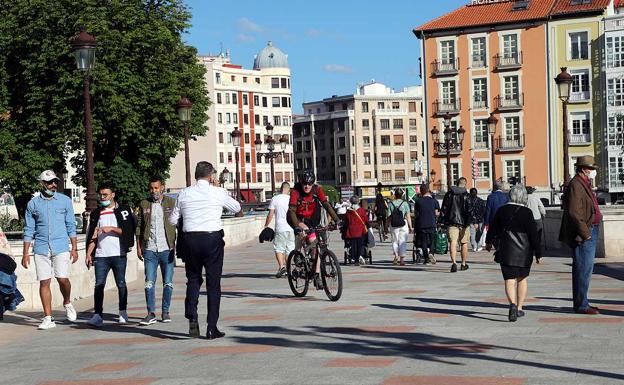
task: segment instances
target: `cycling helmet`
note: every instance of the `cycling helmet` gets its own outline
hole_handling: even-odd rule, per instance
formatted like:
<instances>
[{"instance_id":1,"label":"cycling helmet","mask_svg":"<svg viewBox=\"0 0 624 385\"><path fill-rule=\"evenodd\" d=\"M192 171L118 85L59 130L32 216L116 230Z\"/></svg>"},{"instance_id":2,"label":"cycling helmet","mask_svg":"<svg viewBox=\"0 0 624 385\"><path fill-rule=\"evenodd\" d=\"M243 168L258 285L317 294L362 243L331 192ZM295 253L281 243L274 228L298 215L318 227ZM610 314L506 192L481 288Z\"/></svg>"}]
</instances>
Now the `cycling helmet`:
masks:
<instances>
[{"instance_id":1,"label":"cycling helmet","mask_svg":"<svg viewBox=\"0 0 624 385\"><path fill-rule=\"evenodd\" d=\"M303 184L313 184L315 181L315 176L313 171L311 170L306 170L299 174L299 182Z\"/></svg>"}]
</instances>

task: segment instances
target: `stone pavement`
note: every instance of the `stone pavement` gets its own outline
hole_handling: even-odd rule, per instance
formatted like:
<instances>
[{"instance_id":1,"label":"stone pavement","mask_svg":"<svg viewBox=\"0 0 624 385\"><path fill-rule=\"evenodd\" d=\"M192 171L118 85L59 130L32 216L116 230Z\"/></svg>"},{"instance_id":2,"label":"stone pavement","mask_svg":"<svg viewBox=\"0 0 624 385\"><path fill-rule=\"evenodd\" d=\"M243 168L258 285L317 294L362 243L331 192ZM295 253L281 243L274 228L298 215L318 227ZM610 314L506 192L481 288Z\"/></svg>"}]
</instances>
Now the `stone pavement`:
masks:
<instances>
[{"instance_id":1,"label":"stone pavement","mask_svg":"<svg viewBox=\"0 0 624 385\"><path fill-rule=\"evenodd\" d=\"M71 324L64 321L51 331L36 331L41 314L8 314L0 325L0 384L56 385L131 384L135 385L188 384L303 384L530 385L615 384L624 382L624 269L618 265L597 265L591 288L592 303L603 309L601 316L581 316L570 312L571 279L569 259L547 257L542 265L535 265L529 281L529 299L526 307L527 315L515 323L507 322L507 308L500 271L488 253L473 253L469 271L450 274L448 258L442 257L436 266L392 266L388 242L374 249L374 265L365 267L344 266L345 289L340 302L329 302L323 293L312 289L306 298L296 299L291 295L286 279L274 279L275 264L270 245L252 243L226 250L220 328L228 334L220 340L192 339L187 338L187 322L183 317L184 269L176 268L172 323L141 327L136 324L146 314L142 282L136 283L129 296L129 312L133 323L121 327L113 321L116 311L116 290L106 292L107 323L100 331L85 327L93 299L88 298L77 303L80 313L79 322ZM342 261L341 242L334 236L333 246ZM205 297L201 298L199 311L205 313ZM65 319L60 311L56 319Z\"/></svg>"}]
</instances>

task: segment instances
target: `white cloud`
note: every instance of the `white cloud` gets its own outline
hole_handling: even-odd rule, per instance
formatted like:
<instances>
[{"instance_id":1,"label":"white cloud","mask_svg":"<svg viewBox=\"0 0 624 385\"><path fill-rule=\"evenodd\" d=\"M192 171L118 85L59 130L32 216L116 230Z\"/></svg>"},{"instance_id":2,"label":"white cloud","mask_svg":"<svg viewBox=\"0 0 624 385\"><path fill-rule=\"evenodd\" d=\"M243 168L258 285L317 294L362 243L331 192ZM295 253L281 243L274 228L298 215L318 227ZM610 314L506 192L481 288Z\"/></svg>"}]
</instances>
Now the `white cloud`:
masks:
<instances>
[{"instance_id":1,"label":"white cloud","mask_svg":"<svg viewBox=\"0 0 624 385\"><path fill-rule=\"evenodd\" d=\"M249 19L246 17L242 17L237 20L237 24L238 28L244 31L249 32L257 33L261 33L265 31L265 28L253 22Z\"/></svg>"},{"instance_id":2,"label":"white cloud","mask_svg":"<svg viewBox=\"0 0 624 385\"><path fill-rule=\"evenodd\" d=\"M242 33L239 33L236 37L236 39L238 42L247 43L254 42L256 37Z\"/></svg>"},{"instance_id":3,"label":"white cloud","mask_svg":"<svg viewBox=\"0 0 624 385\"><path fill-rule=\"evenodd\" d=\"M305 34L309 37L315 38L320 36L322 33L323 32L317 29L311 28L305 31Z\"/></svg>"},{"instance_id":4,"label":"white cloud","mask_svg":"<svg viewBox=\"0 0 624 385\"><path fill-rule=\"evenodd\" d=\"M350 67L338 64L326 64L323 68L324 71L329 72L339 73L348 74L353 72L353 69Z\"/></svg>"}]
</instances>

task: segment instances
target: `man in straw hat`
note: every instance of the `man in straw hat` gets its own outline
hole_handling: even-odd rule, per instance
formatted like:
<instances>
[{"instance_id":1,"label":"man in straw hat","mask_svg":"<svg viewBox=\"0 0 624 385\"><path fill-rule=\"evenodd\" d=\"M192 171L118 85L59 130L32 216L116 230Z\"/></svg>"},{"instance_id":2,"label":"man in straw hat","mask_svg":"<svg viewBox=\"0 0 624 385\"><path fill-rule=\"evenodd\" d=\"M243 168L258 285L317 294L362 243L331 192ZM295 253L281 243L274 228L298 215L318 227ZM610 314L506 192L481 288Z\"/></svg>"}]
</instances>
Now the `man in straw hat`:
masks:
<instances>
[{"instance_id":1,"label":"man in straw hat","mask_svg":"<svg viewBox=\"0 0 624 385\"><path fill-rule=\"evenodd\" d=\"M569 183L565 191L565 196L563 202L563 216L560 231L559 240L569 245L572 249L573 266L572 273L573 300L574 312L581 314L599 314L598 309L589 305L588 294L595 256L596 244L599 234L599 229L602 215L598 206L597 198L592 189L591 180L596 177L596 165L593 156L580 156L575 164L576 174Z\"/></svg>"}]
</instances>

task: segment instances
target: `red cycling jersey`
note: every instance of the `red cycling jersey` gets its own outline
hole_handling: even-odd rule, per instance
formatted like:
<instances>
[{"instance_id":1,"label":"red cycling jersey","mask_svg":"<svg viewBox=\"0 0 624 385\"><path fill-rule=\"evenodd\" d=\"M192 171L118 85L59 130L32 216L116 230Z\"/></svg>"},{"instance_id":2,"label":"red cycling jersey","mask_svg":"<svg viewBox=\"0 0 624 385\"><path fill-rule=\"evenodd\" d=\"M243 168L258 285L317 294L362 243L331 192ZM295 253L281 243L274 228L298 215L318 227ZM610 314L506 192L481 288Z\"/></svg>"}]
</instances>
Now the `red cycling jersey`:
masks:
<instances>
[{"instance_id":1,"label":"red cycling jersey","mask_svg":"<svg viewBox=\"0 0 624 385\"><path fill-rule=\"evenodd\" d=\"M290 200L289 204L297 206L296 211L297 217L310 219L313 215L316 209L316 202L314 199L314 189L316 189L316 194L319 201L323 202L327 201L327 197L324 192L321 186L315 184L309 194L304 194L301 200L301 203L299 203L300 196L300 192L296 189L292 189L290 193Z\"/></svg>"}]
</instances>

